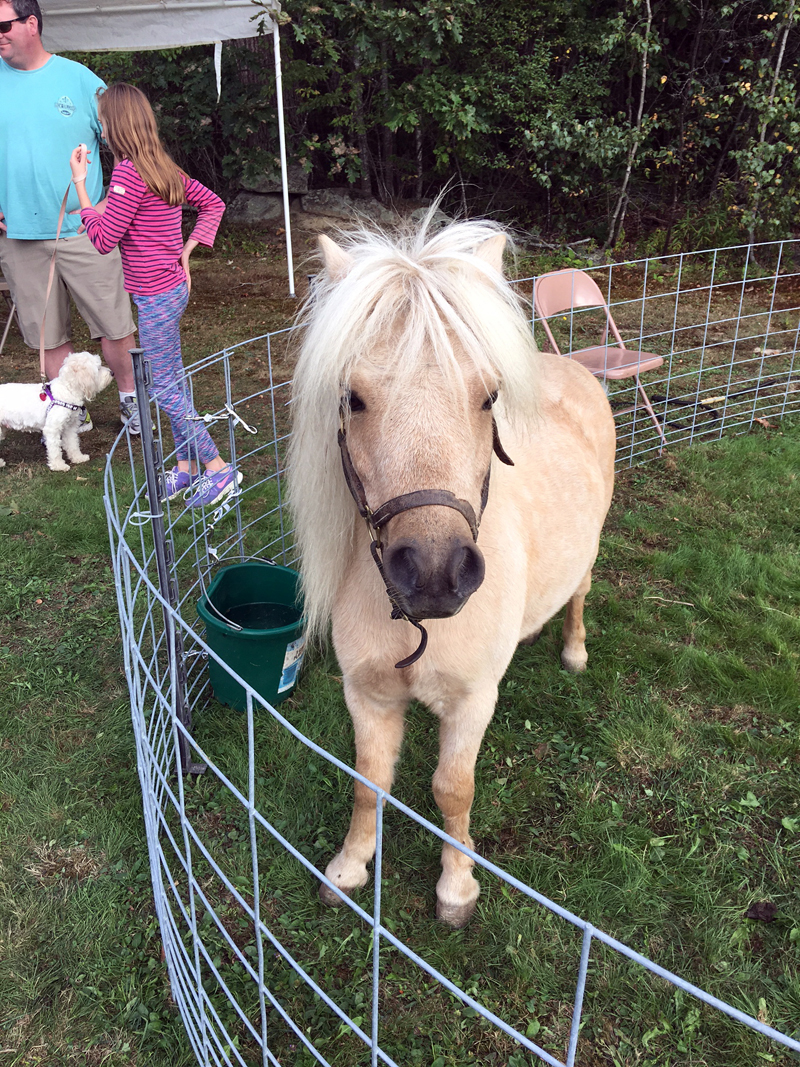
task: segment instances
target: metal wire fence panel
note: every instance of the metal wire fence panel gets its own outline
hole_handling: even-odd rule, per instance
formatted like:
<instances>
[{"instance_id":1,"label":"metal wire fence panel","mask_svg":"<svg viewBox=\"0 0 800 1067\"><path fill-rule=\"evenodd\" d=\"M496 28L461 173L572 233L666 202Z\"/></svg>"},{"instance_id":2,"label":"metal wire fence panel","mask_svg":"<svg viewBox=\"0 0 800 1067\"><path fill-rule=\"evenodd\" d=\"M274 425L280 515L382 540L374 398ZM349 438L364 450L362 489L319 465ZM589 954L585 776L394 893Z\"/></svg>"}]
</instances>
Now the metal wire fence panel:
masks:
<instances>
[{"instance_id":1,"label":"metal wire fence panel","mask_svg":"<svg viewBox=\"0 0 800 1067\"><path fill-rule=\"evenodd\" d=\"M800 240L742 246L582 268L598 284L627 348L663 356L663 368L645 373L641 379L670 446L717 438L727 431L745 430L755 422L779 418L800 404L797 353L800 336ZM617 466L628 466L656 456L663 446L632 378L619 381L604 381L617 423ZM606 317L602 308L574 308L548 322L559 349L566 356L590 346L608 344L612 353L615 339L605 337ZM541 349L551 347L539 321L533 327ZM523 293L531 293L534 277L515 282Z\"/></svg>"},{"instance_id":2,"label":"metal wire fence panel","mask_svg":"<svg viewBox=\"0 0 800 1067\"><path fill-rule=\"evenodd\" d=\"M191 400L246 477L241 488L205 519L164 498L164 472L173 465L159 411L151 405L153 430L144 418L142 449L121 433L107 461L105 497L154 895L173 995L198 1062L204 1065L407 1064L402 1035L403 987L412 982L442 1014L460 1012L465 1048L479 1049L491 1031L510 1067L534 1061L564 1067L578 1063L579 1035L599 955L611 954L619 984L653 982L653 996L693 997L703 1010L724 1014L775 1043L770 1047L800 1052L800 1040L701 989L610 936L447 835L429 819L367 781L318 742L292 716L271 706L210 647L195 607L220 564L261 557L292 565L297 554L283 500L290 371L295 329L259 337L199 361L186 374ZM797 242L611 265L594 272L628 345L662 354L665 366L645 384L670 446L745 429L756 419L771 421L797 407L798 288ZM557 1039L544 1040L523 1016L483 1002L480 983L453 982L445 957L422 944L386 905L392 875L383 862L383 825L389 820L397 833L444 841L468 855L500 892L520 940L534 924L553 953L552 998L558 1005ZM374 794L378 830L372 899L340 897L347 936L308 936L319 883L338 893L319 868L327 855L325 798L342 793L357 779ZM609 382L609 396L618 414L619 464L639 462L659 453L660 437L630 388ZM211 660L235 678L248 694L245 715L225 714L214 701L207 672ZM595 309L567 314L554 327L564 353L583 346L602 323ZM275 796L274 780L309 781L317 787ZM137 385L145 407L145 368L137 358Z\"/></svg>"}]
</instances>

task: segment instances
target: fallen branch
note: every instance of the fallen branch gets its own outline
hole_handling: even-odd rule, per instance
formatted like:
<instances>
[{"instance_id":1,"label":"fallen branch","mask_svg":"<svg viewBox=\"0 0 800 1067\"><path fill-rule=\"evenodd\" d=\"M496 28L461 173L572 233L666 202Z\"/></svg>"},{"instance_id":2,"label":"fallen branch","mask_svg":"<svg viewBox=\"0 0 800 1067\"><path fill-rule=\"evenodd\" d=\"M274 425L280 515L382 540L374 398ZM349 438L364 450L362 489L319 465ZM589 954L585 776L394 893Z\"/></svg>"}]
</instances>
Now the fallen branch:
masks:
<instances>
[{"instance_id":1,"label":"fallen branch","mask_svg":"<svg viewBox=\"0 0 800 1067\"><path fill-rule=\"evenodd\" d=\"M697 606L692 603L676 600L671 600L655 595L645 595L643 599L654 599L662 601L666 603L688 606L695 608Z\"/></svg>"}]
</instances>

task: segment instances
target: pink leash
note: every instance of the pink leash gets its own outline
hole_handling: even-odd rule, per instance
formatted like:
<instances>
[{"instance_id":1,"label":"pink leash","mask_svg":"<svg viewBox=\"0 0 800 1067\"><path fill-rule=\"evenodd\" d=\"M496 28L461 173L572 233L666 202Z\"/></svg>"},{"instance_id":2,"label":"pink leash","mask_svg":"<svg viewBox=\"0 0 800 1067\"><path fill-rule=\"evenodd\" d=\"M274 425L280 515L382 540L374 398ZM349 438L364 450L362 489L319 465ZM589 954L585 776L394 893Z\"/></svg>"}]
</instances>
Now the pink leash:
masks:
<instances>
[{"instance_id":1,"label":"pink leash","mask_svg":"<svg viewBox=\"0 0 800 1067\"><path fill-rule=\"evenodd\" d=\"M40 372L42 385L46 384L47 378L45 368L45 352L44 343L47 306L51 292L54 278L57 244L65 216L67 200L72 182L70 182L63 197L60 208L54 247L50 262L49 272L43 316L40 328ZM46 399L43 392L40 399Z\"/></svg>"},{"instance_id":2,"label":"pink leash","mask_svg":"<svg viewBox=\"0 0 800 1067\"><path fill-rule=\"evenodd\" d=\"M66 212L66 204L73 181L71 180L68 184L61 203L53 252L50 261L48 281L46 290L45 305L40 330L40 344L39 348L40 360L40 373L43 389L40 397L43 401L47 398L44 388L47 381L47 377L45 369L45 350L44 343L47 308L54 280L55 264L57 245ZM84 161L86 161L86 145L80 144L83 151ZM84 179L87 171L84 171Z\"/></svg>"}]
</instances>

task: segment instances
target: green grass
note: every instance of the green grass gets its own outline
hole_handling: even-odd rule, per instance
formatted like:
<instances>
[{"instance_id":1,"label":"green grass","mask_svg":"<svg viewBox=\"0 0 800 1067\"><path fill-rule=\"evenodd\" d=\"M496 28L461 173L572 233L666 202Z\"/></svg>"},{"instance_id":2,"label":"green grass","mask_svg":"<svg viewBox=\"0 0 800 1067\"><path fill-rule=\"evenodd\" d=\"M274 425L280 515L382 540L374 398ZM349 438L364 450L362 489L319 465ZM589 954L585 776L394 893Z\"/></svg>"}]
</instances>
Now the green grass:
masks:
<instances>
[{"instance_id":1,"label":"green grass","mask_svg":"<svg viewBox=\"0 0 800 1067\"><path fill-rule=\"evenodd\" d=\"M575 913L719 997L791 1034L800 1028L800 692L798 685L800 426L784 422L781 433L756 433L690 449L621 475L587 606L589 670L577 678L559 669L560 620L549 623L536 646L518 649L477 763L472 829L480 853ZM52 475L42 466L6 468L0 481L0 834L0 1064L180 1065L194 1062L169 992L154 914L102 501L101 462L98 458L75 475ZM428 834L386 809L384 923L455 981L560 1058L565 1052L580 945L579 933L483 873L477 916L464 931L452 932L433 921L439 846ZM795 1057L595 945L578 1059L583 1067L746 1067L797 1062ZM368 930L348 912L322 909L311 876L259 832L260 903L273 930L347 1011L369 1023L371 960ZM534 1062L391 950L383 956L382 1045L402 1064L442 1067L487 1063L517 1067ZM262 715L256 721L258 809L312 861L323 867L347 831L352 792L349 780ZM313 661L281 712L332 753L351 763L352 737L335 662L330 655ZM186 781L186 804L215 858L244 891L249 883L247 821L211 774ZM366 1051L268 952L269 985L336 1067L368 1063ZM433 717L414 706L394 794L436 823L439 819L429 791L438 738ZM213 702L195 721L198 740L239 787L246 782L246 719ZM254 944L249 926L212 871L198 860L196 872L231 938L250 957ZM254 993L221 934L200 910L202 935L246 1009L257 1017ZM312 1062L271 1012L270 1039L282 1063L303 1066ZM771 922L745 916L761 901L775 908ZM244 1032L239 1039L247 1062L256 1062ZM233 1033L241 1030L229 1009L220 1008ZM369 911L372 887L357 899Z\"/></svg>"}]
</instances>

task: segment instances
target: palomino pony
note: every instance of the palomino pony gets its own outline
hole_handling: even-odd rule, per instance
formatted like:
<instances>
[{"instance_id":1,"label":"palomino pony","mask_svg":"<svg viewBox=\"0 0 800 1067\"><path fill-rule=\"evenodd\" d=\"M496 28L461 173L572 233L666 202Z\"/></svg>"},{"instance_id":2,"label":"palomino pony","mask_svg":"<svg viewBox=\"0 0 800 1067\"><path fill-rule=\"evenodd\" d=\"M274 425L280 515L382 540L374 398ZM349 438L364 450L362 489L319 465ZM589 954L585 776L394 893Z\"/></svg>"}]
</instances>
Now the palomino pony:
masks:
<instances>
[{"instance_id":1,"label":"palomino pony","mask_svg":"<svg viewBox=\"0 0 800 1067\"><path fill-rule=\"evenodd\" d=\"M611 410L601 385L579 363L535 350L529 322L501 271L506 235L488 222L455 222L431 234L427 220L419 231L393 241L386 234L362 232L334 241L320 237L325 270L317 279L294 382L289 494L298 540L309 637L324 640L329 622L355 732L357 771L388 792L403 738L405 709L412 698L425 703L440 721L440 755L432 786L448 835L472 849L469 821L477 753L497 700L498 685L519 642L533 641L543 626L566 603L561 660L566 670L581 671L587 664L583 608L612 491L615 437ZM326 869L326 876L346 895L365 884L376 844L375 793L356 781L354 813L343 847ZM467 923L480 892L469 857L445 843L437 889L437 917L455 928ZM320 896L328 904L341 902L324 884Z\"/></svg>"}]
</instances>

